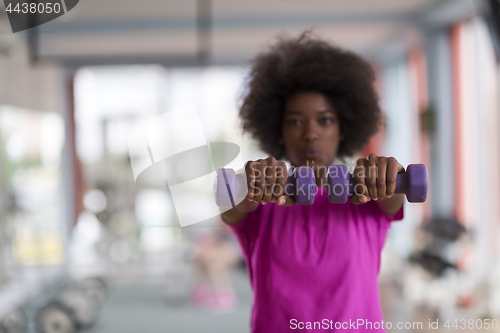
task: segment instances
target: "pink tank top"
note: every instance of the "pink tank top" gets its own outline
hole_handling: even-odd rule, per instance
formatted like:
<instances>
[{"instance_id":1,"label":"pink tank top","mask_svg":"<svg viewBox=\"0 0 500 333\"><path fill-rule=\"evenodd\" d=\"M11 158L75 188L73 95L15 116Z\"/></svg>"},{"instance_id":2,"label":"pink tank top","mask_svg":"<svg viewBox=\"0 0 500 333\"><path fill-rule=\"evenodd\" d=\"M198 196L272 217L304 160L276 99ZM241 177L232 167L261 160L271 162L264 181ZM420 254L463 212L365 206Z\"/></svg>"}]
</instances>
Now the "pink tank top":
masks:
<instances>
[{"instance_id":1,"label":"pink tank top","mask_svg":"<svg viewBox=\"0 0 500 333\"><path fill-rule=\"evenodd\" d=\"M326 332L330 331L385 332L379 296L378 279L381 252L392 221L403 219L403 207L392 217L384 214L374 201L359 205L329 203L326 193L319 188L313 205L282 207L272 203L261 205L238 225L231 227L238 239L246 262L254 297L251 320L251 333L274 332Z\"/></svg>"}]
</instances>

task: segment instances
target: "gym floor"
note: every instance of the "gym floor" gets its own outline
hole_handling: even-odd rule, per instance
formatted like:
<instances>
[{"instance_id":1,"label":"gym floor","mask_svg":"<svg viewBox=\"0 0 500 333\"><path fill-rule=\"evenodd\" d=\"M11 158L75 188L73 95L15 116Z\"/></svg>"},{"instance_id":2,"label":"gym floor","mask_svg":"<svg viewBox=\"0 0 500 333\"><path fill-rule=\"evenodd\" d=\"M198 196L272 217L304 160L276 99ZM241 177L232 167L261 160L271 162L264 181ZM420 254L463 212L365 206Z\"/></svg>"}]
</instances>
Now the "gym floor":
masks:
<instances>
[{"instance_id":1,"label":"gym floor","mask_svg":"<svg viewBox=\"0 0 500 333\"><path fill-rule=\"evenodd\" d=\"M248 333L252 300L252 294L246 273L241 267L232 269L231 274L234 288L239 300L239 305L235 310L229 313L212 313L205 309L197 308L188 301L193 285L193 271L187 270L180 274L178 279L168 278L169 274L161 268L157 260L147 264L114 272L108 281L110 290L108 298L100 312L98 322L93 326L84 332L89 333L108 333L112 332L129 333L163 333L168 332L183 333L210 332L225 333ZM429 318L434 318L432 312L427 309L410 305L408 301L403 300L392 284L381 283L380 287L381 299L385 321L398 322L417 322L428 323ZM475 332L478 330L457 330L453 328L447 329L443 327L444 324L440 318L440 330L430 329L426 326L414 331L423 333L438 332ZM459 318L477 318L477 314L467 309L461 309L457 314ZM393 329L386 332L412 332L412 330L404 330ZM500 332L500 329L483 330L480 331Z\"/></svg>"},{"instance_id":2,"label":"gym floor","mask_svg":"<svg viewBox=\"0 0 500 333\"><path fill-rule=\"evenodd\" d=\"M84 332L91 333L108 333L112 332L129 333L162 333L169 332L182 333L209 332L226 333L248 333L252 298L252 294L245 273L240 270L234 270L232 274L234 285L239 298L239 306L233 312L227 313L214 314L191 305L186 294L180 297L168 296L166 282L157 280L113 283L110 287L110 296L100 313L100 317L96 325ZM412 321L419 321L426 323L432 315L424 309L418 309L411 317ZM386 311L387 302L402 302L394 297L394 293L382 288L382 301ZM404 305L401 311L396 311L391 314L385 314L386 320L396 321L396 317L407 317L398 312L404 311ZM424 327L418 332L457 332L453 329L446 329L442 327L438 330L430 330ZM411 332L412 330L400 330L394 329L387 332ZM467 329L459 332L476 332ZM496 332L500 331L489 329L484 331ZM467 313L463 313L464 317L468 317Z\"/></svg>"},{"instance_id":3,"label":"gym floor","mask_svg":"<svg viewBox=\"0 0 500 333\"><path fill-rule=\"evenodd\" d=\"M252 294L246 275L243 270L233 270L232 278L239 301L239 305L233 312L213 314L204 309L197 308L190 304L188 292L175 296L169 295L166 281L152 280L117 282L110 281L110 295L100 313L100 317L96 325L85 332L92 333L108 333L112 332L129 333L163 333L167 332L184 333L204 332L233 333L248 332L252 299Z\"/></svg>"}]
</instances>

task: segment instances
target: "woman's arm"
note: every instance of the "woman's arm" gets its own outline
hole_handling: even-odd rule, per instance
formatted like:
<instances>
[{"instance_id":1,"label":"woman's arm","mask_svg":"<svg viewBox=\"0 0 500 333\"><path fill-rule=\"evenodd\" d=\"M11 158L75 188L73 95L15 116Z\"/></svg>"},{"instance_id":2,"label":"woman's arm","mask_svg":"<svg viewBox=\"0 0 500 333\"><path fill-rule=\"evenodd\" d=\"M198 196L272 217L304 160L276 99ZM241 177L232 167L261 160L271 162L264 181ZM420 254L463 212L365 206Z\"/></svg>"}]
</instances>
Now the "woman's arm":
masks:
<instances>
[{"instance_id":1,"label":"woman's arm","mask_svg":"<svg viewBox=\"0 0 500 333\"><path fill-rule=\"evenodd\" d=\"M376 201L376 203L381 210L383 212L387 215L394 217L397 212L399 211L402 206L404 202L404 194L395 194L390 198L380 199Z\"/></svg>"},{"instance_id":2,"label":"woman's arm","mask_svg":"<svg viewBox=\"0 0 500 333\"><path fill-rule=\"evenodd\" d=\"M251 201L245 198L242 202L233 208L221 214L222 220L226 223L230 225L236 225L242 222L247 215L258 207L259 203Z\"/></svg>"}]
</instances>

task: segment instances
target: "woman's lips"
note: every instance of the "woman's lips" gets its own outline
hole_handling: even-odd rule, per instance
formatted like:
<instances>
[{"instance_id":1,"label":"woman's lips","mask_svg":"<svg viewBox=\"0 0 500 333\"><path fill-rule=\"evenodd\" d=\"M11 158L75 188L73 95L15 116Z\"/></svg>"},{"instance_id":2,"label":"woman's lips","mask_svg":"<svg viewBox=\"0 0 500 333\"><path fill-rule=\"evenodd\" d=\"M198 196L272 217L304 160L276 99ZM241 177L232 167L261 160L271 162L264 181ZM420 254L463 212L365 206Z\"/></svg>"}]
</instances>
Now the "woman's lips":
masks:
<instances>
[{"instance_id":1,"label":"woman's lips","mask_svg":"<svg viewBox=\"0 0 500 333\"><path fill-rule=\"evenodd\" d=\"M308 149L304 151L304 155L306 158L307 159L313 159L317 158L320 154L320 151L316 149Z\"/></svg>"}]
</instances>

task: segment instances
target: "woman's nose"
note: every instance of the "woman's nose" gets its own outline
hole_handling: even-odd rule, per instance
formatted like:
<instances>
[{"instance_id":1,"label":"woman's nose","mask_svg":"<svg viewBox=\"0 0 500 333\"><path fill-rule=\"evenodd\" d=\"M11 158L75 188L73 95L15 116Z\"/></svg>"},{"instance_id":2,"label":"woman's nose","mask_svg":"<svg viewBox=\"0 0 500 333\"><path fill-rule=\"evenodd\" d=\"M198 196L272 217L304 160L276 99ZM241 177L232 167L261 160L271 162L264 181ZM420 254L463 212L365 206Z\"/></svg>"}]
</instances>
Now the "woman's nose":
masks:
<instances>
[{"instance_id":1,"label":"woman's nose","mask_svg":"<svg viewBox=\"0 0 500 333\"><path fill-rule=\"evenodd\" d=\"M303 139L307 141L311 141L318 140L319 138L319 130L317 125L313 123L307 123L305 127L304 126Z\"/></svg>"}]
</instances>

